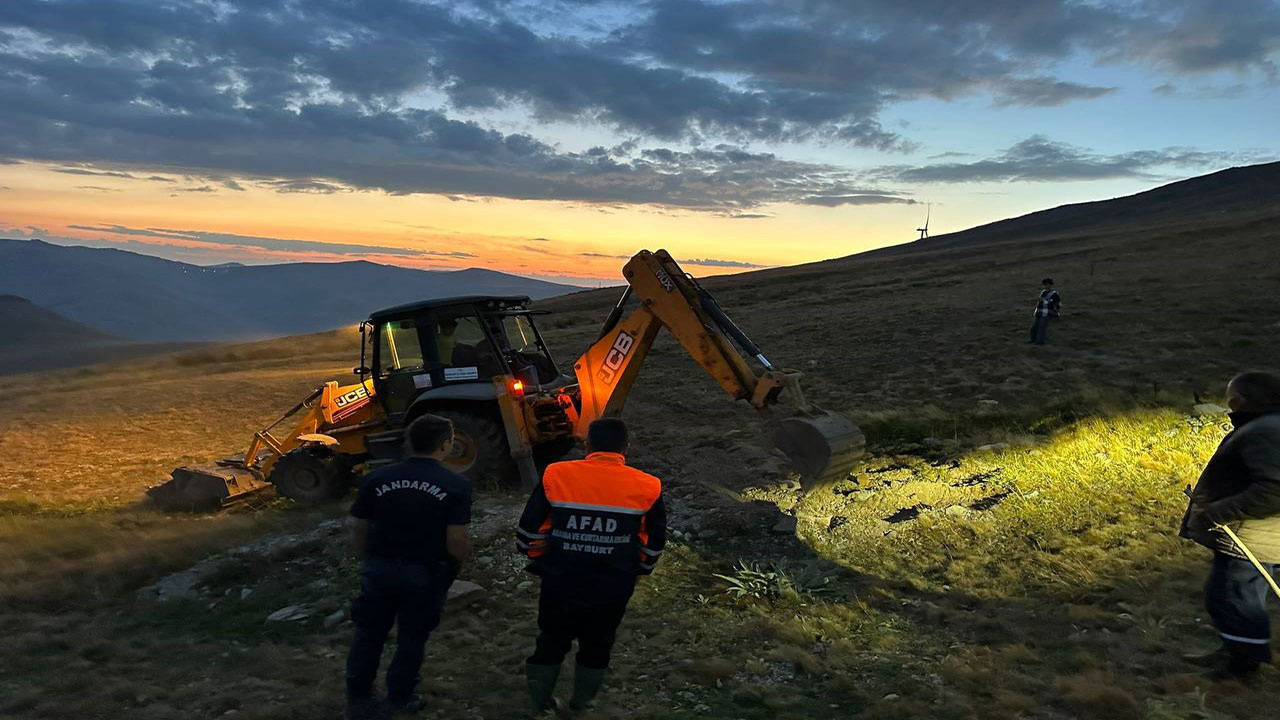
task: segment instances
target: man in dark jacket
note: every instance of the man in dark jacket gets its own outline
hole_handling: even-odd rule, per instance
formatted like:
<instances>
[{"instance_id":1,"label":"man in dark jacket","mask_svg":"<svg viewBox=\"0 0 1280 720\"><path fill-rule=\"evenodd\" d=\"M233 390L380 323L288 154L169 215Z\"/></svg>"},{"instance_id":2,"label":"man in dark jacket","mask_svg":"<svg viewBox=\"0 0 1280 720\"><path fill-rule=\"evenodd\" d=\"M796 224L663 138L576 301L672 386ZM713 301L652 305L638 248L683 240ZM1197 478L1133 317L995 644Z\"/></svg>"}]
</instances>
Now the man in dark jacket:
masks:
<instances>
[{"instance_id":1,"label":"man in dark jacket","mask_svg":"<svg viewBox=\"0 0 1280 720\"><path fill-rule=\"evenodd\" d=\"M651 574L666 544L666 519L660 479L625 465L628 437L626 425L619 419L602 419L590 424L587 441L588 454L585 460L555 463L547 467L542 481L535 489L520 520L516 535L518 549L532 559L529 570L542 577L535 653L527 659L526 669L530 696L536 713L551 709L555 703L553 693L562 662L576 638L578 645L571 710L582 710L595 698L603 683L616 633L636 584L637 576Z\"/></svg>"},{"instance_id":2,"label":"man in dark jacket","mask_svg":"<svg viewBox=\"0 0 1280 720\"><path fill-rule=\"evenodd\" d=\"M406 431L408 460L372 471L364 479L351 510L353 534L357 551L363 558L361 593L351 608L356 632L346 665L347 718L377 718L388 712L416 711L420 703L413 693L418 681L426 640L440 622L448 590L471 549L469 530L472 491L470 481L440 464L453 447L453 426L448 419L426 414L413 422ZM397 649L386 673L387 699L386 708L373 695L373 686L385 642L393 623L398 626Z\"/></svg>"},{"instance_id":3,"label":"man in dark jacket","mask_svg":"<svg viewBox=\"0 0 1280 720\"><path fill-rule=\"evenodd\" d=\"M1054 281L1050 278L1044 278L1042 282L1042 290L1038 299L1030 334L1029 343L1040 345L1046 344L1047 340L1049 325L1061 315L1061 297L1059 293L1054 287Z\"/></svg>"},{"instance_id":4,"label":"man in dark jacket","mask_svg":"<svg viewBox=\"0 0 1280 720\"><path fill-rule=\"evenodd\" d=\"M1261 663L1271 662L1270 625L1265 605L1272 590L1264 575L1248 560L1241 544L1251 551L1269 574L1280 559L1280 375L1260 372L1238 374L1228 385L1228 403L1234 430L1226 436L1204 469L1194 489L1180 534L1214 550L1213 566L1205 589L1206 606L1223 643L1212 653L1186 656L1188 660L1214 668L1209 676L1218 679L1247 676L1256 671ZM1239 544L1219 527L1231 527L1240 540Z\"/></svg>"}]
</instances>

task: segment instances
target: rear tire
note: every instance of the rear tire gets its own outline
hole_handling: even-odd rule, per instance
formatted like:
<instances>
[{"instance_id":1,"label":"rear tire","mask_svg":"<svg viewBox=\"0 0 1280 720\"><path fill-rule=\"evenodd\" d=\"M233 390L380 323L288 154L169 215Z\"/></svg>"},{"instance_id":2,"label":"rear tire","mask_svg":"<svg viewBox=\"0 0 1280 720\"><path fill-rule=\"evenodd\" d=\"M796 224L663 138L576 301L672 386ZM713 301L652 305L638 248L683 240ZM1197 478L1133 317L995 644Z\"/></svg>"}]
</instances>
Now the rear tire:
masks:
<instances>
[{"instance_id":1,"label":"rear tire","mask_svg":"<svg viewBox=\"0 0 1280 720\"><path fill-rule=\"evenodd\" d=\"M505 430L501 422L489 416L475 414L460 410L443 409L428 411L432 414L451 420L455 434L455 441L451 455L442 461L443 465L454 472L467 476L473 483L481 485L504 486L512 482L517 475L516 466L511 456Z\"/></svg>"},{"instance_id":2,"label":"rear tire","mask_svg":"<svg viewBox=\"0 0 1280 720\"><path fill-rule=\"evenodd\" d=\"M274 485L278 494L303 505L317 505L333 501L343 496L351 486L352 476L350 468L332 453L320 452L307 448L298 448L284 455L274 464L267 480Z\"/></svg>"}]
</instances>

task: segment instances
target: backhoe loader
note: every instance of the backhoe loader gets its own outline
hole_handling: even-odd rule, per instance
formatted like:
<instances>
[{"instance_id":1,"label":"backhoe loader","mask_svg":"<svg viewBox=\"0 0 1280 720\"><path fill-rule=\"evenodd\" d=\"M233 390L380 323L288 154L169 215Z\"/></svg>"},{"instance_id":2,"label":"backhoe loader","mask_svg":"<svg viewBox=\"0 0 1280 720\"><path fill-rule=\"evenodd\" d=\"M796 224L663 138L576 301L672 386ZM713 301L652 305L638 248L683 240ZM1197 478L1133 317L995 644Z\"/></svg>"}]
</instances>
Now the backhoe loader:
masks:
<instances>
[{"instance_id":1,"label":"backhoe loader","mask_svg":"<svg viewBox=\"0 0 1280 720\"><path fill-rule=\"evenodd\" d=\"M775 367L700 284L684 272L665 250L638 252L622 269L627 285L594 342L575 362L572 376L560 371L538 330L528 297L473 296L419 302L376 311L360 327L362 342L357 384L343 386L329 381L253 438L246 453L210 464L176 468L169 481L148 491L161 506L172 508L197 508L233 504L272 484L280 494L308 504L335 498L348 491L356 466L392 461L403 454L403 428L425 412L447 417L455 424L455 443L445 465L482 483L520 481L528 489L538 481L538 466L561 458L585 438L588 425L599 417L619 416L656 337L665 327L697 363L734 399L748 403L757 411L773 444L786 454L795 470L811 485L844 477L863 450L864 435L849 419L806 402L799 386L800 373ZM292 428L282 434L276 429L296 416Z\"/></svg>"}]
</instances>

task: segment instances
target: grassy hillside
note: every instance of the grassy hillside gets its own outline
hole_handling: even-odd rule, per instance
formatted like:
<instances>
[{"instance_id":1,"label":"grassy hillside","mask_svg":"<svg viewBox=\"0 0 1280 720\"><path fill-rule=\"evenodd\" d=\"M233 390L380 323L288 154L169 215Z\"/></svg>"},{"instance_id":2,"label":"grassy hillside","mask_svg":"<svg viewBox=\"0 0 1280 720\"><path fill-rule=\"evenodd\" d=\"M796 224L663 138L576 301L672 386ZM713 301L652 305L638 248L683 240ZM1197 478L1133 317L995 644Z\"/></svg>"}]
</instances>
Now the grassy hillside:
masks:
<instances>
[{"instance_id":1,"label":"grassy hillside","mask_svg":"<svg viewBox=\"0 0 1280 720\"><path fill-rule=\"evenodd\" d=\"M866 256L707 281L724 306L777 363L803 369L810 399L857 418L868 432L872 452L846 481L806 496L766 445L749 409L733 404L667 339L656 347L626 414L636 428L633 462L664 477L677 540L655 575L643 583L624 627L603 718L775 717L1132 719L1251 718L1280 700L1280 677L1270 669L1252 686L1204 684L1179 654L1212 643L1198 594L1208 554L1173 537L1181 496L1222 434L1224 417L1189 418L1196 397L1221 402L1222 385L1239 368L1276 366L1280 328L1256 309L1280 279L1273 236L1237 228L1211 236L1171 233L950 249L907 256ZM203 574L194 595L180 600L136 599L136 590L212 554L257 538L306 531L342 508L316 515L281 506L215 517L163 516L131 506L174 465L239 450L251 432L321 381L348 378L358 347L346 331L102 367L0 378L7 405L0 423L0 608L0 714L13 717L308 718L336 715L341 704L341 663L351 626L324 623L355 591L355 569L337 529L225 558ZM520 718L521 663L532 647L535 596L510 548L509 529L519 497L489 490L476 500L480 550L465 576L487 588L479 600L451 611L429 646L425 687L437 718ZM616 293L589 291L543 303L556 313L541 323L565 367L596 331ZM1039 278L1057 278L1067 311L1045 348L1024 345ZM266 624L265 616L292 603L306 606L306 620ZM782 513L796 515L796 534L772 533Z\"/></svg>"}]
</instances>

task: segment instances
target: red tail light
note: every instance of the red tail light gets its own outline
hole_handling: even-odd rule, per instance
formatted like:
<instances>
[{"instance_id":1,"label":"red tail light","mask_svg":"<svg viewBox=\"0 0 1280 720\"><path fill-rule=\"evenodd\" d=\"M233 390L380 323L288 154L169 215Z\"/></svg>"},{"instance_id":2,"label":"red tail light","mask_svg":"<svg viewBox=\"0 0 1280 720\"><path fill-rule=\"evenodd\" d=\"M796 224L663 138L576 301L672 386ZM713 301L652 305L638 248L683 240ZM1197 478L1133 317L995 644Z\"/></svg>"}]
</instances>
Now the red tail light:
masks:
<instances>
[{"instance_id":1,"label":"red tail light","mask_svg":"<svg viewBox=\"0 0 1280 720\"><path fill-rule=\"evenodd\" d=\"M523 382L520 380L514 380L510 386L511 393L515 398L520 399L524 397L525 391Z\"/></svg>"}]
</instances>

